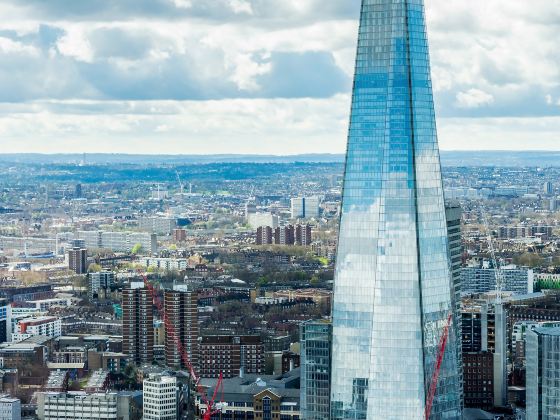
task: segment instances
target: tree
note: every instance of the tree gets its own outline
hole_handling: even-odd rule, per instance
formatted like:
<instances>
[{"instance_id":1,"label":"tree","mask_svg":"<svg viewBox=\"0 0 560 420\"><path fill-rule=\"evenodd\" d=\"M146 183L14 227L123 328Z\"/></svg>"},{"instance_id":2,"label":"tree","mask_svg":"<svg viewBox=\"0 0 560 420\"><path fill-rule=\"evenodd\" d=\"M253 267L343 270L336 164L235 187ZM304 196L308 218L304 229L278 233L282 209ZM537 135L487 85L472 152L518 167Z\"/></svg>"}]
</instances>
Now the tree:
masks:
<instances>
[{"instance_id":1,"label":"tree","mask_svg":"<svg viewBox=\"0 0 560 420\"><path fill-rule=\"evenodd\" d=\"M265 276L261 277L260 277L257 283L259 287L260 286L266 286L269 282L268 278Z\"/></svg>"},{"instance_id":2,"label":"tree","mask_svg":"<svg viewBox=\"0 0 560 420\"><path fill-rule=\"evenodd\" d=\"M318 285L320 283L320 279L318 275L314 274L310 280L310 284L314 286Z\"/></svg>"},{"instance_id":3,"label":"tree","mask_svg":"<svg viewBox=\"0 0 560 420\"><path fill-rule=\"evenodd\" d=\"M88 270L89 273L96 273L101 271L102 269L101 265L100 265L96 263L93 263L89 265Z\"/></svg>"},{"instance_id":4,"label":"tree","mask_svg":"<svg viewBox=\"0 0 560 420\"><path fill-rule=\"evenodd\" d=\"M142 249L142 244L138 243L136 243L133 247L131 252L133 253L131 254L137 255Z\"/></svg>"},{"instance_id":5,"label":"tree","mask_svg":"<svg viewBox=\"0 0 560 420\"><path fill-rule=\"evenodd\" d=\"M518 265L532 267L537 267L542 265L544 261L544 259L539 255L534 253L526 252L514 258L514 262Z\"/></svg>"}]
</instances>

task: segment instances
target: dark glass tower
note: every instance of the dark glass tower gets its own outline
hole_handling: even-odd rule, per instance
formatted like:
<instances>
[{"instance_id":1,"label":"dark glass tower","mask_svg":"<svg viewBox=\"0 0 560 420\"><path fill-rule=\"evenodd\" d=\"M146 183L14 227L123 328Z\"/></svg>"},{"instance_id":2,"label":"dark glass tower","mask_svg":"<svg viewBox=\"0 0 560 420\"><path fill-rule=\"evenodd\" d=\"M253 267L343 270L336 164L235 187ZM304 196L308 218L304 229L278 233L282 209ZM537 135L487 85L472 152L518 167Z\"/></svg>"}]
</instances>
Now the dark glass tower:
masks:
<instances>
[{"instance_id":1,"label":"dark glass tower","mask_svg":"<svg viewBox=\"0 0 560 420\"><path fill-rule=\"evenodd\" d=\"M426 400L436 362L438 344L449 316L454 310L445 212L431 83L423 0L363 0L362 7L348 143L334 294L331 396L332 419L424 419ZM430 419L459 419L461 415L459 379L455 332L451 329Z\"/></svg>"}]
</instances>

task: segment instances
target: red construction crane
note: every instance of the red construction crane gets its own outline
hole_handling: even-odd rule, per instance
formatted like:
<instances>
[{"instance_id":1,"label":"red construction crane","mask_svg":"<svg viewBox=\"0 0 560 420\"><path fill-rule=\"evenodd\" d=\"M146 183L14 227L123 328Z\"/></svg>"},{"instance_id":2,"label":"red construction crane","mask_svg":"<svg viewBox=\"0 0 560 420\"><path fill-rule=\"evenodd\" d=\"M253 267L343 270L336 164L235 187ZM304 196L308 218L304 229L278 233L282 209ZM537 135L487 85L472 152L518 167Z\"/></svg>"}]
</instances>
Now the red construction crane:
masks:
<instances>
[{"instance_id":1,"label":"red construction crane","mask_svg":"<svg viewBox=\"0 0 560 420\"><path fill-rule=\"evenodd\" d=\"M452 314L449 314L446 325L445 325L438 347L438 351L435 368L432 377L426 401L425 412L425 420L429 420L431 413L440 373L441 367L443 360L448 339L449 331L452 321Z\"/></svg>"},{"instance_id":2,"label":"red construction crane","mask_svg":"<svg viewBox=\"0 0 560 420\"><path fill-rule=\"evenodd\" d=\"M175 343L180 354L182 361L187 368L198 393L200 394L203 401L207 408L203 416L203 420L211 420L212 416L221 412L223 404L223 402L215 403L219 392L221 392L223 398L223 374L221 371L212 397L209 401L206 395L206 390L200 384L200 378L197 374L191 362L188 354L184 347L179 335L176 334L175 327L170 321L161 301L158 296L154 286L151 283L146 275L139 269L139 273L143 279L144 284L151 296L154 303L163 319L165 327L166 333Z\"/></svg>"}]
</instances>

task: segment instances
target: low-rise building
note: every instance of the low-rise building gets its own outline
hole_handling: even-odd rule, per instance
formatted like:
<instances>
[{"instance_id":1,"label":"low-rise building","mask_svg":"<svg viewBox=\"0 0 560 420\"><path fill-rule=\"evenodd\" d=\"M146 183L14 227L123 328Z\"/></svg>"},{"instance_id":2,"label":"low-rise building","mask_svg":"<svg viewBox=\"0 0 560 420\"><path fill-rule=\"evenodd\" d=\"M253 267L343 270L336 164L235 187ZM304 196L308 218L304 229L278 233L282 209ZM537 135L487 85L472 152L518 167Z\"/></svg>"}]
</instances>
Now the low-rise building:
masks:
<instances>
[{"instance_id":1,"label":"low-rise building","mask_svg":"<svg viewBox=\"0 0 560 420\"><path fill-rule=\"evenodd\" d=\"M259 336L203 336L200 342L199 351L200 356L199 361L201 377L217 377L221 372L225 378L235 377L241 373L260 374L264 373L264 347Z\"/></svg>"},{"instance_id":2,"label":"low-rise building","mask_svg":"<svg viewBox=\"0 0 560 420\"><path fill-rule=\"evenodd\" d=\"M73 301L71 297L66 298L53 298L49 299L33 300L26 303L36 310L44 312L49 310L52 307L68 307L72 305Z\"/></svg>"},{"instance_id":3,"label":"low-rise building","mask_svg":"<svg viewBox=\"0 0 560 420\"><path fill-rule=\"evenodd\" d=\"M18 398L14 398L8 395L0 395L0 419L5 420L21 420L21 402Z\"/></svg>"},{"instance_id":4,"label":"low-rise building","mask_svg":"<svg viewBox=\"0 0 560 420\"><path fill-rule=\"evenodd\" d=\"M475 267L466 267L461 269L461 293L484 293L496 290L496 278L497 274L495 269L483 264L483 266ZM533 293L534 281L534 273L532 269L524 268L519 268L515 266L505 266L500 268L504 279L504 283L501 290L511 292L521 295Z\"/></svg>"},{"instance_id":5,"label":"low-rise building","mask_svg":"<svg viewBox=\"0 0 560 420\"><path fill-rule=\"evenodd\" d=\"M0 344L0 369L18 369L22 370L34 365L43 365L48 353L46 347L37 343L27 342L20 342L16 343L8 343Z\"/></svg>"},{"instance_id":6,"label":"low-rise building","mask_svg":"<svg viewBox=\"0 0 560 420\"><path fill-rule=\"evenodd\" d=\"M148 268L151 267L162 270L167 271L179 271L186 270L188 266L188 259L170 258L141 258L139 263Z\"/></svg>"},{"instance_id":7,"label":"low-rise building","mask_svg":"<svg viewBox=\"0 0 560 420\"><path fill-rule=\"evenodd\" d=\"M218 391L223 397L223 401L228 404L222 408L222 418L239 420L264 419L299 420L301 416L300 407L299 383L300 379L299 368L280 376L245 375L223 380L223 388ZM211 399L215 391L216 379L201 379L201 386L206 389L206 398ZM196 415L202 415L208 408L203 397L197 393L195 400Z\"/></svg>"},{"instance_id":8,"label":"low-rise building","mask_svg":"<svg viewBox=\"0 0 560 420\"><path fill-rule=\"evenodd\" d=\"M118 420L118 393L102 393L88 394L84 392L53 393L49 392L37 393L37 415L40 420L54 420L69 419L92 420Z\"/></svg>"},{"instance_id":9,"label":"low-rise building","mask_svg":"<svg viewBox=\"0 0 560 420\"><path fill-rule=\"evenodd\" d=\"M12 334L12 341L18 342L37 335L41 335L53 338L59 337L62 332L62 323L59 318L46 316L39 317L25 318L18 321L15 327L15 330Z\"/></svg>"}]
</instances>

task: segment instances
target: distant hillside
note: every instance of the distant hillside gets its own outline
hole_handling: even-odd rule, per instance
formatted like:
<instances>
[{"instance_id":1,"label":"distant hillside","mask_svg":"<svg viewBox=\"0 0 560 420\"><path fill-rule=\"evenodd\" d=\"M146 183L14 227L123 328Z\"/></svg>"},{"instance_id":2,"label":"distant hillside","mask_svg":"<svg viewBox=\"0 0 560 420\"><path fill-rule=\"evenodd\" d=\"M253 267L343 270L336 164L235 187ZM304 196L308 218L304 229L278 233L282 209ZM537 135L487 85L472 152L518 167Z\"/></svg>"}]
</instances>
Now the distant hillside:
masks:
<instances>
[{"instance_id":1,"label":"distant hillside","mask_svg":"<svg viewBox=\"0 0 560 420\"><path fill-rule=\"evenodd\" d=\"M489 166L512 167L560 167L560 151L444 151L442 154L442 165L447 166Z\"/></svg>"},{"instance_id":2,"label":"distant hillside","mask_svg":"<svg viewBox=\"0 0 560 420\"><path fill-rule=\"evenodd\" d=\"M291 163L296 162L311 163L344 162L344 154L306 154L287 156L265 155L154 155L116 154L86 154L85 158L86 164L107 164L166 165L179 165L221 163ZM447 166L466 166L543 167L560 166L560 151L442 151L442 165ZM55 164L77 164L84 160L84 154L30 154L0 154L0 162Z\"/></svg>"},{"instance_id":3,"label":"distant hillside","mask_svg":"<svg viewBox=\"0 0 560 420\"><path fill-rule=\"evenodd\" d=\"M116 164L120 163L141 164L188 164L229 163L243 162L246 163L282 163L305 162L313 163L332 162L343 162L345 155L331 154L305 154L289 156L263 155L232 155L228 154L218 155L149 155L127 154L40 154L28 153L30 154L0 154L0 162L29 163L37 163L76 164L81 162L85 159L86 164Z\"/></svg>"}]
</instances>

